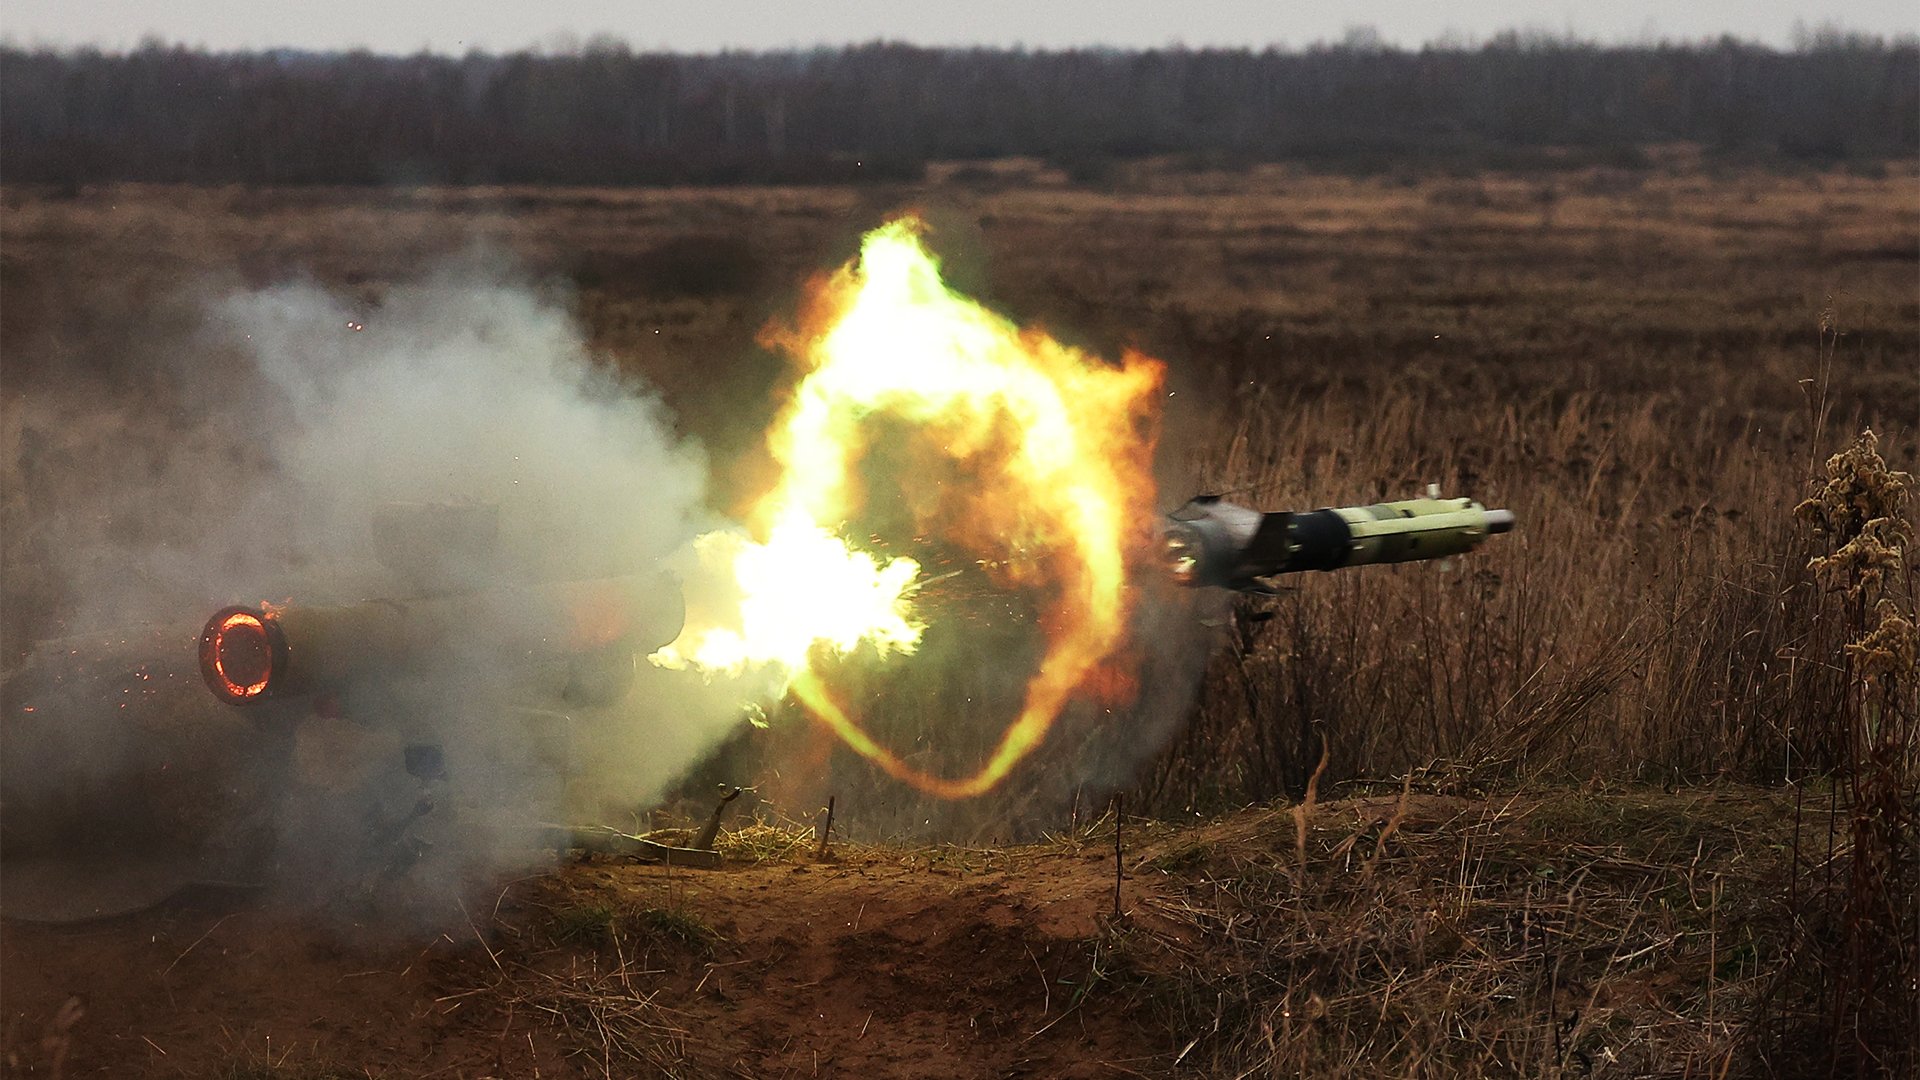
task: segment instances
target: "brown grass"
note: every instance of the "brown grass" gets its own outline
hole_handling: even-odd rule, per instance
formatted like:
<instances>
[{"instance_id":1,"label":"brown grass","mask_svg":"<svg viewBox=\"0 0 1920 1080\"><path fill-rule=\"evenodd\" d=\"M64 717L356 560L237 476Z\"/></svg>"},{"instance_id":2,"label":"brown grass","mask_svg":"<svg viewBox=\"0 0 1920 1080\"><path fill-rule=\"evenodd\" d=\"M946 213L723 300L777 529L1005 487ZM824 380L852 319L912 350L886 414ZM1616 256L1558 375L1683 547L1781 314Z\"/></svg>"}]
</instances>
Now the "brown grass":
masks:
<instances>
[{"instance_id":1,"label":"brown grass","mask_svg":"<svg viewBox=\"0 0 1920 1080\"><path fill-rule=\"evenodd\" d=\"M944 186L865 190L257 190L111 187L60 200L7 193L4 331L10 387L2 426L12 471L4 533L10 641L45 633L33 567L55 537L38 522L100 518L62 492L48 460L111 473L140 466L66 419L76 410L120 412L123 389L152 390L154 357L189 348L195 289L301 273L372 295L438 256L485 244L515 254L538 279L572 284L583 325L611 361L650 380L713 453L718 503L740 499L765 475L757 446L784 372L751 341L809 273L845 255L856 232L898 206L929 207L956 280L1016 314L1108 350L1137 342L1172 366L1162 501L1209 489L1278 508L1410 494L1430 481L1517 510L1522 529L1447 569L1419 566L1304 579L1282 600L1243 602L1193 705L1069 735L1024 778L1045 796L1012 817L1050 828L1074 797L1038 783L1070 760L1127 758L1173 737L1142 792L1160 810L1213 809L1300 790L1325 728L1334 780L1439 765L1474 778L1785 776L1803 723L1837 692L1831 673L1800 656L1806 549L1790 516L1817 464L1848 433L1871 425L1895 468L1916 459L1920 312L1912 287L1920 176L1703 174L1362 182L1263 169L1227 177L1143 173L1126 193L1092 193L1042 178L994 192ZM912 701L898 702L890 734L957 768L989 737ZM836 790L870 809L885 786L855 762L835 762L846 774L781 800L812 807ZM923 821L977 835L996 826L952 808L912 806L864 826L884 833ZM660 283L678 275L700 283L699 296ZM1541 216L1540 184L1553 187L1552 217Z\"/></svg>"},{"instance_id":2,"label":"brown grass","mask_svg":"<svg viewBox=\"0 0 1920 1080\"><path fill-rule=\"evenodd\" d=\"M1309 507L1415 493L1428 482L1516 510L1521 528L1458 562L1315 576L1219 612L1174 606L1163 625L1219 623L1176 658L1145 649L1150 685L1196 684L1117 718L1075 715L993 801L916 802L787 716L733 744L730 776L802 760L768 786L781 807L838 806L848 835L1034 836L1127 789L1128 807L1183 818L1305 793L1325 754L1313 808L1169 841L1145 868L1168 877L1167 930L1117 924L1091 945L1090 979L1157 1011L1184 1062L1218 1074L1734 1075L1802 1066L1811 1031L1832 1036L1825 1061L1895 1075L1898 1032L1914 1032L1906 944L1869 976L1845 975L1876 941L1911 938L1915 761L1911 626L1919 583L1900 549L1910 508L1811 535L1793 510L1834 476L1821 463L1869 426L1885 473L1920 461L1919 178L1911 168L1885 176L1671 173L1399 182L1298 176L1277 168L1226 176L1140 175L1114 194L1059 183L831 190L211 190L117 187L56 199L10 189L0 231L7 394L0 408L8 657L58 596L33 574L64 523L102 517L59 484L60 470L137 469L107 432L166 403L181 445L218 450L154 355L192 350L195 288L303 273L369 295L477 242L513 252L545 286L572 293L587 333L612 364L649 380L713 454L719 509L749 492L764 467L756 446L785 374L752 340L807 273L845 257L857 232L900 205L927 207L956 282L1015 314L1108 352L1136 343L1171 365L1162 502L1211 489L1263 507ZM932 767L967 765L999 713L904 688L873 725ZM568 1029L643 1047L672 1021L592 1010L635 972L619 957L549 1001ZM735 838L734 854L778 863L806 832L782 827ZM1343 803L1335 797L1370 779L1411 794ZM736 237L711 255L687 238Z\"/></svg>"},{"instance_id":3,"label":"brown grass","mask_svg":"<svg viewBox=\"0 0 1920 1080\"><path fill-rule=\"evenodd\" d=\"M1179 834L1177 866L1149 855L1144 870L1171 879L1173 892L1146 901L1147 921L1112 935L1125 997L1161 1016L1184 1064L1211 1076L1750 1076L1761 1002L1787 958L1785 913L1766 896L1768 880L1785 869L1793 802L1780 794L1731 789L1678 796L1641 792L1570 793L1483 801L1431 796L1374 797L1239 817ZM1297 854L1294 821L1310 823Z\"/></svg>"},{"instance_id":4,"label":"brown grass","mask_svg":"<svg viewBox=\"0 0 1920 1080\"><path fill-rule=\"evenodd\" d=\"M968 1037L981 1062L1074 1052L1077 1029L1126 1032L1125 1042L1101 1044L1142 1076L1754 1076L1791 1073L1799 1060L1772 1042L1781 985L1798 978L1794 914L1771 884L1788 874L1795 828L1823 823L1785 792L1732 785L1670 794L1644 788L1571 790L1485 799L1398 790L1231 814L1197 826L1125 821L1123 914L1109 915L1113 816L1042 844L997 848L867 846L809 878L765 862L680 880L603 862L514 888L486 931L493 943L467 967L482 993L554 1028L584 1074L776 1075L794 1043L829 1064L865 1045L862 1019L911 1011L940 1009L936 1001L889 996L907 967L939 972L920 992L990 1000L1008 1016ZM691 944L649 912L700 925L738 921ZM1024 913L1006 925L980 921L992 907ZM985 1074L956 1060L955 1075Z\"/></svg>"}]
</instances>

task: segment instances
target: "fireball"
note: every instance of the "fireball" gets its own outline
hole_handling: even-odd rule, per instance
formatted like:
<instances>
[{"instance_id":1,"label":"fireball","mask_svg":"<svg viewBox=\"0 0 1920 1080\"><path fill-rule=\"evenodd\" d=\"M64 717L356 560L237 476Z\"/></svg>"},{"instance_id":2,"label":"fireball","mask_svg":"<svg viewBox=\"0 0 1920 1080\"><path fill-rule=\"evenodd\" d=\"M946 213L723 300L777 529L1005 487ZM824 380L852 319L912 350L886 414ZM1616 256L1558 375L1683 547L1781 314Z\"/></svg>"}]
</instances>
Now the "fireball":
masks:
<instances>
[{"instance_id":1,"label":"fireball","mask_svg":"<svg viewBox=\"0 0 1920 1080\"><path fill-rule=\"evenodd\" d=\"M858 259L819 282L798 328L769 330L765 342L789 354L801 373L790 400L768 436L779 478L747 515L755 533L713 532L695 542L698 571L688 582L689 618L681 637L652 657L657 664L722 674L771 668L812 715L889 774L934 794L963 798L988 791L1041 742L1064 706L1112 663L1124 642L1130 604L1129 569L1150 552L1154 497L1151 469L1162 366L1133 351L1111 363L1014 323L946 287L916 218L891 221L865 236ZM864 550L847 537L849 521L870 501L886 497L914 505L920 531L973 554L998 588L1035 591L1046 636L1045 654L1027 684L1023 704L984 763L971 775L947 778L916 769L874 739L829 690L825 661L868 651L877 662L912 655L926 626L916 600L925 581L914 559ZM916 441L918 450L950 459L960 480L937 493L871 490L873 434L882 423ZM913 485L914 469L903 469L893 483Z\"/></svg>"}]
</instances>

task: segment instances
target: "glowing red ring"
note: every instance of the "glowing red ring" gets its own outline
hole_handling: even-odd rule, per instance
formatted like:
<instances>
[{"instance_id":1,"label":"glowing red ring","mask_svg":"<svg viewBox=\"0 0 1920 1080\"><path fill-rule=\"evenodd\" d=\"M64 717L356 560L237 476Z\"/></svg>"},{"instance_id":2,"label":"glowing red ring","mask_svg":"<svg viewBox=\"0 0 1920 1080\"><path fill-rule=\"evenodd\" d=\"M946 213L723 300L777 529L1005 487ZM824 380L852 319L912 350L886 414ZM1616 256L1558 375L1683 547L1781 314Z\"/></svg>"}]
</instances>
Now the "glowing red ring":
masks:
<instances>
[{"instance_id":1,"label":"glowing red ring","mask_svg":"<svg viewBox=\"0 0 1920 1080\"><path fill-rule=\"evenodd\" d=\"M284 663L285 649L277 622L261 610L235 606L218 611L206 625L200 638L199 657L203 678L216 697L230 704L244 704L268 697Z\"/></svg>"}]
</instances>

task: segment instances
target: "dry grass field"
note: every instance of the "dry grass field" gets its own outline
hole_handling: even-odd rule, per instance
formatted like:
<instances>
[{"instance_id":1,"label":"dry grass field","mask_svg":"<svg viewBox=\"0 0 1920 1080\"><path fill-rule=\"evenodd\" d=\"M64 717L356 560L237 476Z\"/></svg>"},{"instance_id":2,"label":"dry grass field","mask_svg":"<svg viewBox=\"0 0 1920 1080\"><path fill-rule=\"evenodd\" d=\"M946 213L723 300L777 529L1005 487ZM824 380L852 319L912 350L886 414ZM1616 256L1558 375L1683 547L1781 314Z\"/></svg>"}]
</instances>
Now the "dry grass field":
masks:
<instances>
[{"instance_id":1,"label":"dry grass field","mask_svg":"<svg viewBox=\"0 0 1920 1080\"><path fill-rule=\"evenodd\" d=\"M1264 508L1303 508L1415 495L1429 483L1516 511L1520 529L1454 564L1315 576L1276 596L1175 608L1186 650L1148 675L1178 689L1120 726L1074 715L995 799L952 805L905 801L858 759L822 749L803 723L747 733L726 748L734 777L809 756L818 769L779 779L786 809L841 799L850 835L881 842L823 866L786 856L676 883L632 867L588 865L516 887L446 940L339 944L252 912L199 904L81 931L6 926L6 1049L20 1075L44 1075L65 996L89 985L98 1015L72 1028L69 1075L279 1077L608 1075L1793 1076L1824 1055L1875 1076L1903 1066L1879 1055L1915 1007L1881 992L1920 969L1912 860L1920 757L1910 623L1920 582L1894 551L1911 516L1888 473L1920 462L1920 173L1712 173L1678 152L1652 172L1356 180L1267 168L1217 176L1138 168L1093 191L1025 161L935 170L925 185L847 189L7 189L0 221L0 455L5 661L77 628L57 622L60 584L40 573L74 521L140 534L160 508L98 506L72 477L138 471L151 432L238 468L250 459L205 426L239 361L202 341L206 297L306 277L369 301L447 259L500 263L570 306L606 363L656 388L682 432L705 446L721 513L765 475L759 442L787 373L755 335L890 211L921 209L956 286L1107 355L1134 345L1169 364L1160 502L1212 490ZM970 752L940 739L942 716L900 705L880 727L939 767ZM210 954L224 925L235 955L292 967L325 991L268 993ZM1128 809L1126 915L1111 916L1111 794ZM892 912L884 930L828 925L864 903ZM1794 509L1833 475L1840 485L1826 513ZM1826 462L1870 428L1880 456ZM124 962L139 993L107 990L96 972ZM932 833L972 846L925 849Z\"/></svg>"},{"instance_id":2,"label":"dry grass field","mask_svg":"<svg viewBox=\"0 0 1920 1080\"><path fill-rule=\"evenodd\" d=\"M306 276L369 298L446 258L505 252L530 279L566 294L600 354L657 388L684 431L707 447L721 511L763 475L758 444L787 372L755 334L794 305L800 281L847 256L859 231L904 206L928 212L957 283L1012 314L1108 352L1135 344L1170 364L1161 501L1211 489L1277 508L1414 494L1429 482L1517 511L1526 528L1444 575L1412 569L1312 580L1273 608L1290 630L1243 642L1212 677L1189 736L1216 746L1235 728L1241 753L1172 759L1155 784L1165 806L1206 809L1301 789L1315 751L1259 742L1297 737L1282 725L1245 723L1250 693L1277 715L1315 714L1335 734L1334 775L1384 776L1481 747L1536 696L1594 671L1606 686L1551 736L1564 751L1531 754L1529 768L1639 780L1778 775L1787 720L1761 667L1785 639L1740 646L1799 550L1791 514L1826 455L1869 426L1895 469L1914 460L1920 404L1920 302L1914 290L1920 183L1910 171L1888 177L1590 173L1549 178L1361 182L1272 171L1222 177L1143 174L1113 193L1075 189L1017 162L922 187L863 189L273 191L111 188L59 200L12 192L3 226L9 466L51 478L9 486L50 502L8 505L8 562L32 566L37 521L98 509L63 506L55 466L85 469L102 448L92 429L38 412L171 408L170 424L190 427L211 385L184 385L178 371L230 368L231 358L193 353L204 298L226 287ZM16 643L60 628L8 626Z\"/></svg>"},{"instance_id":3,"label":"dry grass field","mask_svg":"<svg viewBox=\"0 0 1920 1080\"><path fill-rule=\"evenodd\" d=\"M1561 793L1494 800L1393 795L1247 812L1194 828L1127 822L1120 915L1115 916L1112 819L1043 843L1005 848L838 846L828 861L811 858L811 834L759 827L732 835L727 869L706 873L596 861L494 888L446 935L400 933L372 922L318 924L267 905L208 895L114 922L61 929L7 926L7 1047L21 1075L45 1075L44 1031L71 1051L69 1075L335 1080L359 1077L1647 1076L1796 1074L1799 1064L1762 1021L1787 929L1765 890L1784 864L1794 808L1780 794L1730 788L1713 793ZM75 994L88 1012L69 1032L51 1021Z\"/></svg>"}]
</instances>

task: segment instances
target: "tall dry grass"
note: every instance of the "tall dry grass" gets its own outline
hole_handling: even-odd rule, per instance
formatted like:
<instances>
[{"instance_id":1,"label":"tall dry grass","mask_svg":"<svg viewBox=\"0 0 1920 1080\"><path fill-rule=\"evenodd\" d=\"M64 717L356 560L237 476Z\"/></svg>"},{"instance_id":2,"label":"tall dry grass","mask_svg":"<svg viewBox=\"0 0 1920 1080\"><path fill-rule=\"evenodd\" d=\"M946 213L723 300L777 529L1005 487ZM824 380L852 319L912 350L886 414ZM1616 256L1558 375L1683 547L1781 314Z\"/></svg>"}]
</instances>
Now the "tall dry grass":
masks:
<instances>
[{"instance_id":1,"label":"tall dry grass","mask_svg":"<svg viewBox=\"0 0 1920 1080\"><path fill-rule=\"evenodd\" d=\"M1242 598L1180 749L1164 758L1151 788L1164 804L1214 805L1243 793L1298 795L1323 736L1340 778L1395 776L1414 768L1458 782L1593 778L1669 782L1725 776L1782 778L1795 752L1795 726L1820 697L1792 651L1804 631L1790 596L1806 577L1790 518L1799 487L1780 459L1781 431L1742 423L1738 435L1694 422L1681 402L1641 401L1623 406L1591 395L1549 396L1483 410L1435 408L1415 394L1391 391L1366 405L1294 400L1256 389L1244 399L1234 437L1196 463L1201 485L1264 507L1314 506L1408 496L1430 481L1517 512L1520 529L1449 565L1417 565L1302 577L1277 598Z\"/></svg>"},{"instance_id":2,"label":"tall dry grass","mask_svg":"<svg viewBox=\"0 0 1920 1080\"><path fill-rule=\"evenodd\" d=\"M1804 656L1822 668L1832 692L1807 718L1806 740L1816 753L1796 785L1796 827L1786 903L1793 916L1792 959L1777 988L1777 1057L1835 1074L1905 1076L1920 1070L1920 825L1920 636L1914 625L1915 577L1905 556L1914 532L1907 511L1913 477L1888 466L1870 429L1827 460L1823 477L1795 512L1820 541L1805 598L1811 630ZM1823 827L1805 827L1802 814L1810 800Z\"/></svg>"},{"instance_id":3,"label":"tall dry grass","mask_svg":"<svg viewBox=\"0 0 1920 1080\"><path fill-rule=\"evenodd\" d=\"M717 510L765 477L755 449L787 373L750 342L761 323L789 308L804 273L840 256L859 228L904 205L933 206L955 280L1010 312L1110 352L1130 340L1171 363L1175 390L1163 502L1211 488L1272 509L1416 494L1427 482L1515 509L1522 527L1445 569L1424 565L1301 577L1279 601L1243 600L1230 626L1198 644L1214 653L1180 735L1149 771L1134 805L1169 810L1232 805L1300 790L1321 730L1331 745L1335 780L1430 768L1456 782L1547 777L1671 780L1731 775L1773 780L1829 763L1817 719L1839 693L1834 670L1809 657L1808 545L1790 514L1835 436L1871 423L1895 467L1913 460L1919 427L1911 275L1916 177L1725 175L1676 169L1617 184L1607 176L1355 181L1262 170L1229 176L1149 175L1118 195L1033 182L993 193L946 186L863 194L832 189L371 191L105 187L62 200L9 189L4 279L8 398L4 514L10 598L33 592L37 523L76 512L61 499L60 476L118 451L83 426L22 421L41 400L118 408L117 393L166 402L191 426L191 387L162 387L155 351L191 353L193 301L231 282L307 274L369 296L476 242L516 254L538 281L570 280L594 347L655 385L714 457ZM1004 680L980 669L897 719L902 749L964 759L983 740L952 715ZM1822 286L1840 292L1849 324L1812 408L1796 382L1824 363L1810 340ZM1131 764L1156 751L1176 723L1124 731ZM4 620L11 637L32 636L35 604L11 603ZM687 238L738 237L720 257ZM1054 780L1078 744L1031 778ZM1538 209L1542 183L1556 192L1550 221Z\"/></svg>"},{"instance_id":4,"label":"tall dry grass","mask_svg":"<svg viewBox=\"0 0 1920 1080\"><path fill-rule=\"evenodd\" d=\"M1173 834L1139 861L1137 876L1156 879L1172 896L1144 900L1098 942L1110 980L1169 1028L1169 1049L1193 1075L1223 1077L1713 1077L1769 1075L1756 1033L1767 1023L1761 1005L1783 960L1784 918L1764 899L1767 882L1784 872L1794 811L1789 795L1750 788L1600 796L1568 790L1487 800L1399 793L1249 813Z\"/></svg>"},{"instance_id":5,"label":"tall dry grass","mask_svg":"<svg viewBox=\"0 0 1920 1080\"><path fill-rule=\"evenodd\" d=\"M1909 1076L1920 1057L1920 847L1920 740L1909 497L1911 478L1888 461L1888 443L1910 461L1913 430L1860 434L1822 464L1821 449L1847 430L1830 416L1838 336L1824 323L1807 384L1809 414L1726 424L1688 402L1654 397L1627 404L1595 395L1551 395L1480 412L1399 390L1362 405L1283 395L1256 384L1238 399L1235 434L1196 458L1201 485L1261 506L1312 506L1406 495L1428 480L1516 510L1521 529L1451 566L1416 565L1303 578L1278 597L1236 600L1189 724L1142 785L1158 811L1218 810L1248 797L1302 797L1324 752L1334 781L1408 777L1435 791L1574 782L1689 784L1727 779L1781 786L1794 805L1793 858L1768 875L1755 909L1786 928L1764 984L1749 985L1739 1042L1762 1073ZM1503 1072L1540 1048L1520 1045L1475 1062Z\"/></svg>"},{"instance_id":6,"label":"tall dry grass","mask_svg":"<svg viewBox=\"0 0 1920 1080\"><path fill-rule=\"evenodd\" d=\"M1468 792L1534 784L1687 784L1729 778L1790 786L1805 810L1790 870L1728 879L1741 918L1792 918L1796 955L1766 1002L1778 1074L1899 1067L1897 1036L1920 1030L1911 995L1914 686L1911 669L1867 667L1898 636L1880 601L1911 622L1917 584L1905 562L1852 597L1812 561L1844 550L1846 530L1813 535L1794 508L1833 478L1822 463L1865 425L1893 472L1920 460L1913 268L1916 174L1888 178L1674 174L1620 186L1562 181L1548 215L1533 183L1349 182L1275 172L1160 182L1118 194L1023 185L1000 192L675 191L307 192L107 188L56 201L7 192L4 328L9 397L0 421L9 481L0 508L10 627L34 628L32 526L74 514L58 481L117 449L89 426L24 424L20 402L172 403L187 426L195 415L184 388L156 386L155 348L181 349L192 313L170 289L305 274L369 295L478 240L516 252L540 279L571 279L588 336L614 363L651 381L714 454L717 509L755 479L753 455L785 370L749 344L767 316L790 309L791 287L690 290L660 266L787 283L840 256L857 231L902 204L940 202L976 229L948 234L957 280L1013 313L1110 351L1131 340L1174 365L1164 502L1211 489L1264 508L1301 508L1416 494L1429 482L1517 512L1520 529L1457 561L1298 577L1278 599L1242 598L1193 639L1148 635L1176 654L1141 683L1167 693L1131 713L1071 715L1035 762L990 799L957 805L914 800L803 722L743 731L687 788L756 777L798 815L837 793L841 827L853 835L1007 836L1093 816L1120 787L1130 811L1183 817L1302 793L1325 746L1324 798L1352 780L1413 778L1418 791ZM983 635L948 655L935 685L861 697L864 716L917 764L960 769L978 761L1024 675L1022 638ZM1401 955L1371 891L1334 876L1232 940L1264 993L1297 972L1328 980ZM1548 1027L1515 1028L1464 1067L1580 1066ZM1512 903L1533 911L1521 864L1500 865L1514 891L1462 936L1505 949ZM1287 1037L1218 1058L1303 1067L1325 1050L1304 1027ZM1458 984L1489 1017L1512 1007L1495 973L1462 965ZM1813 339L1821 295L1842 291L1854 331ZM694 235L750 238L711 267L672 241ZM1606 823L1575 814L1539 840L1550 855ZM1269 909L1277 893L1252 881L1235 903ZM1257 1030L1284 993L1234 1014ZM1429 1023L1410 1047L1441 1046L1446 1032ZM1621 957L1671 935L1619 939ZM1339 933L1361 935L1345 950L1314 950ZM1155 630L1199 621L1176 609Z\"/></svg>"}]
</instances>

